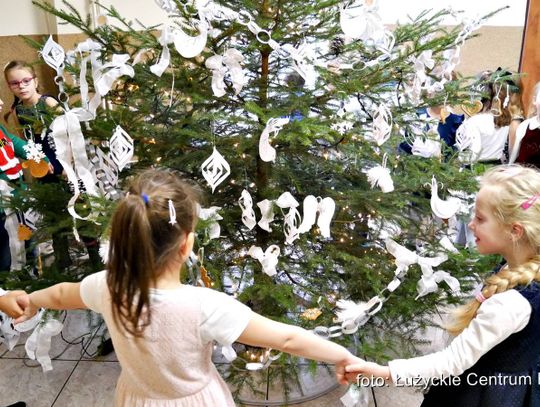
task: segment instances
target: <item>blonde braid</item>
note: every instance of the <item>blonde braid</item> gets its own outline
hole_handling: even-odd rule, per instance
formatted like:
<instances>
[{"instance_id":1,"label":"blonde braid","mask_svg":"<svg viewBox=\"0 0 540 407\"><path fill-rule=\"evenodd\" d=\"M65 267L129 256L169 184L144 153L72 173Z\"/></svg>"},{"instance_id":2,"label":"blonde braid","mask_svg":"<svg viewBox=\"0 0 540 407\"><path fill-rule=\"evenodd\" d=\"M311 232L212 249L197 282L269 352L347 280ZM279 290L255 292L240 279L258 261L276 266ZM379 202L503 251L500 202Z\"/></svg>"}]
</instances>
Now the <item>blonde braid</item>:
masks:
<instances>
[{"instance_id":1,"label":"blonde braid","mask_svg":"<svg viewBox=\"0 0 540 407\"><path fill-rule=\"evenodd\" d=\"M495 294L507 291L518 286L525 286L534 281L540 282L540 256L536 256L524 264L514 268L504 267L497 273L489 276L486 280L481 293L487 299ZM468 326L470 322L476 315L481 303L475 298L455 311L453 322L446 327L447 331L454 335L458 335Z\"/></svg>"}]
</instances>

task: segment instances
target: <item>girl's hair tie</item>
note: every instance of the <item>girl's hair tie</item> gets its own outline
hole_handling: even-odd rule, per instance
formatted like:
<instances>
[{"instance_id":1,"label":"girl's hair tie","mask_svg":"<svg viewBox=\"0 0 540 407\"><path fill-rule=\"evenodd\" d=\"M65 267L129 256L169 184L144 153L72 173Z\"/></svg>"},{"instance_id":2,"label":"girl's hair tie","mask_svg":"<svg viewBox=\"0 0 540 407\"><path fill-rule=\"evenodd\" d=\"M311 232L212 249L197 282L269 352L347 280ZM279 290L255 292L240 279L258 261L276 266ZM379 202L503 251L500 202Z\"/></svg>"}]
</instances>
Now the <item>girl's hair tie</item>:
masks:
<instances>
[{"instance_id":1,"label":"girl's hair tie","mask_svg":"<svg viewBox=\"0 0 540 407\"><path fill-rule=\"evenodd\" d=\"M141 193L141 196L146 206L148 206L149 200L149 198L147 194Z\"/></svg>"},{"instance_id":2,"label":"girl's hair tie","mask_svg":"<svg viewBox=\"0 0 540 407\"><path fill-rule=\"evenodd\" d=\"M483 303L486 299L484 295L483 295L481 291L477 293L475 297L478 302Z\"/></svg>"},{"instance_id":3,"label":"girl's hair tie","mask_svg":"<svg viewBox=\"0 0 540 407\"><path fill-rule=\"evenodd\" d=\"M527 210L528 209L540 198L540 194L535 194L522 203L520 206L523 210Z\"/></svg>"}]
</instances>

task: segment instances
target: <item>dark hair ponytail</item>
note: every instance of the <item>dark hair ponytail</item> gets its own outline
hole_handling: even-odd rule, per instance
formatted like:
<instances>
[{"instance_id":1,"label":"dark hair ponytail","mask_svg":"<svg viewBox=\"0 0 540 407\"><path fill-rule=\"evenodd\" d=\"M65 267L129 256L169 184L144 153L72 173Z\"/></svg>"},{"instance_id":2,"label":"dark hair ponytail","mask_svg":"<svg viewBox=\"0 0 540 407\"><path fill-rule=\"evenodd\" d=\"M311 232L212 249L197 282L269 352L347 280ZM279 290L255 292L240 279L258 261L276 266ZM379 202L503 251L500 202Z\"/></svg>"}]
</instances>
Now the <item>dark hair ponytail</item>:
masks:
<instances>
[{"instance_id":1,"label":"dark hair ponytail","mask_svg":"<svg viewBox=\"0 0 540 407\"><path fill-rule=\"evenodd\" d=\"M147 170L139 175L132 184L128 194L119 204L112 217L109 253L107 268L107 283L111 296L113 317L117 323L133 336L141 336L144 329L151 321L150 302L150 288L154 286L160 273L175 260L181 243L196 228L196 192L174 172L163 170ZM170 224L169 201L173 203L176 213L176 224Z\"/></svg>"}]
</instances>

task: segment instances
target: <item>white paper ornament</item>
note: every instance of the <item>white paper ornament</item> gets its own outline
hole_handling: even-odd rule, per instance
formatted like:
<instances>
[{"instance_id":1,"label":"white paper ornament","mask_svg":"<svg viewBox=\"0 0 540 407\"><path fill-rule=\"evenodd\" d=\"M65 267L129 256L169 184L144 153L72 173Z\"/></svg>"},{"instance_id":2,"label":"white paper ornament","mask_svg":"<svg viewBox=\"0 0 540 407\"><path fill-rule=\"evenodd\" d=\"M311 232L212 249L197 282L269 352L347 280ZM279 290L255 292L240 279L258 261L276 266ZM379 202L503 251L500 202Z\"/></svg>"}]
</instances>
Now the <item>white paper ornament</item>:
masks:
<instances>
[{"instance_id":1,"label":"white paper ornament","mask_svg":"<svg viewBox=\"0 0 540 407\"><path fill-rule=\"evenodd\" d=\"M220 226L218 221L223 219L221 215L219 215L218 211L221 210L221 207L213 206L209 208L203 208L198 205L197 206L198 217L202 220L206 220L210 221L208 224L207 229L208 239L212 240L220 237Z\"/></svg>"},{"instance_id":2,"label":"white paper ornament","mask_svg":"<svg viewBox=\"0 0 540 407\"><path fill-rule=\"evenodd\" d=\"M201 170L204 177L212 189L212 193L214 192L215 188L227 178L230 174L230 167L228 163L222 155L218 151L214 146L213 152L209 158L201 165Z\"/></svg>"},{"instance_id":3,"label":"white paper ornament","mask_svg":"<svg viewBox=\"0 0 540 407\"><path fill-rule=\"evenodd\" d=\"M208 58L205 62L205 66L212 71L212 76L211 85L214 96L219 97L226 95L226 85L224 79L227 70L223 63L223 57L219 55L215 55Z\"/></svg>"},{"instance_id":4,"label":"white paper ornament","mask_svg":"<svg viewBox=\"0 0 540 407\"><path fill-rule=\"evenodd\" d=\"M53 39L51 35L49 37L42 50L41 49L41 54L44 60L47 64L58 72L63 69L65 57L65 52L63 48L57 43Z\"/></svg>"},{"instance_id":5,"label":"white paper ornament","mask_svg":"<svg viewBox=\"0 0 540 407\"><path fill-rule=\"evenodd\" d=\"M110 154L109 152L111 158L118 168L119 172L123 170L133 157L134 149L134 141L129 135L122 127L118 125L115 130L111 138L109 143L110 149Z\"/></svg>"},{"instance_id":6,"label":"white paper ornament","mask_svg":"<svg viewBox=\"0 0 540 407\"><path fill-rule=\"evenodd\" d=\"M204 49L207 43L208 29L208 24L203 18L197 22L197 28L199 31L199 35L195 36L191 36L187 34L180 28L174 29L174 44L177 51L185 58L192 58L200 54Z\"/></svg>"},{"instance_id":7,"label":"white paper ornament","mask_svg":"<svg viewBox=\"0 0 540 407\"><path fill-rule=\"evenodd\" d=\"M158 6L164 10L169 13L178 13L179 11L177 5L174 0L155 0L155 2Z\"/></svg>"},{"instance_id":8,"label":"white paper ornament","mask_svg":"<svg viewBox=\"0 0 540 407\"><path fill-rule=\"evenodd\" d=\"M438 185L435 177L433 175L431 185L431 193L430 204L434 215L442 219L448 219L455 215L460 208L461 202L458 198L450 197L446 200L440 199L438 195Z\"/></svg>"},{"instance_id":9,"label":"white paper ornament","mask_svg":"<svg viewBox=\"0 0 540 407\"><path fill-rule=\"evenodd\" d=\"M383 143L390 137L392 125L392 116L390 111L387 106L383 103L381 103L376 110L374 114L373 122L372 127L372 137L380 147Z\"/></svg>"},{"instance_id":10,"label":"white paper ornament","mask_svg":"<svg viewBox=\"0 0 540 407\"><path fill-rule=\"evenodd\" d=\"M40 144L36 144L33 140L29 139L26 145L22 147L26 153L27 159L29 160L33 160L37 163L39 163L44 157L45 159L45 155L42 150L42 145Z\"/></svg>"},{"instance_id":11,"label":"white paper ornament","mask_svg":"<svg viewBox=\"0 0 540 407\"><path fill-rule=\"evenodd\" d=\"M258 223L259 227L269 232L273 231L271 230L270 224L274 219L273 202L267 199L259 202L257 204L261 212L261 218Z\"/></svg>"},{"instance_id":12,"label":"white paper ornament","mask_svg":"<svg viewBox=\"0 0 540 407\"><path fill-rule=\"evenodd\" d=\"M116 164L109 155L104 153L98 146L89 146L90 160L92 164L92 170L94 177L97 181L97 185L103 195L110 199L115 199L119 197L119 193L117 189L118 183L118 168Z\"/></svg>"},{"instance_id":13,"label":"white paper ornament","mask_svg":"<svg viewBox=\"0 0 540 407\"><path fill-rule=\"evenodd\" d=\"M429 158L433 157L440 158L441 156L441 144L439 140L426 139L417 136L414 140L411 149L412 155L420 156L425 158Z\"/></svg>"},{"instance_id":14,"label":"white paper ornament","mask_svg":"<svg viewBox=\"0 0 540 407\"><path fill-rule=\"evenodd\" d=\"M272 132L275 138L284 125L290 122L290 117L281 117L279 118L272 118L268 120L266 125L260 137L259 142L259 155L261 158L261 160L267 162L274 161L276 157L276 151L270 144L269 139Z\"/></svg>"},{"instance_id":15,"label":"white paper ornament","mask_svg":"<svg viewBox=\"0 0 540 407\"><path fill-rule=\"evenodd\" d=\"M383 158L383 162L382 165L378 165L370 169L366 173L372 189L376 186L379 186L384 193L392 192L394 190L394 186L393 181L390 174L390 170L386 167L387 161L387 155L385 154Z\"/></svg>"},{"instance_id":16,"label":"white paper ornament","mask_svg":"<svg viewBox=\"0 0 540 407\"><path fill-rule=\"evenodd\" d=\"M252 198L249 192L244 189L238 202L242 210L242 221L245 226L250 230L254 228L257 223L254 210L253 209L253 203Z\"/></svg>"},{"instance_id":17,"label":"white paper ornament","mask_svg":"<svg viewBox=\"0 0 540 407\"><path fill-rule=\"evenodd\" d=\"M277 273L276 268L278 262L278 258L280 254L280 248L276 245L271 245L263 252L262 248L255 246L251 246L247 254L256 259L261 263L264 273L270 276L273 276Z\"/></svg>"}]
</instances>

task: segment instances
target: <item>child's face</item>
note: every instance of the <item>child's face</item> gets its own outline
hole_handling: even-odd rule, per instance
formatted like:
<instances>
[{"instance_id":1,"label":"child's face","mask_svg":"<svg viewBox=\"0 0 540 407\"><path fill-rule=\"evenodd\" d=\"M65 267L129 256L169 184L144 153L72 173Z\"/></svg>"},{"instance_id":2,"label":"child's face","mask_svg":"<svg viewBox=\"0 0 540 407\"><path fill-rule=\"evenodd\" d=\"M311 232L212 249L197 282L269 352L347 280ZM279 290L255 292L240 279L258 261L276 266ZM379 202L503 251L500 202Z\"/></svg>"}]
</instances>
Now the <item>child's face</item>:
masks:
<instances>
[{"instance_id":1,"label":"child's face","mask_svg":"<svg viewBox=\"0 0 540 407\"><path fill-rule=\"evenodd\" d=\"M494 198L494 191L484 187L480 189L476 198L475 213L474 217L468 226L474 234L478 252L481 254L499 254L504 256L512 250L513 244L510 231L510 227L500 223L498 219L494 216L492 207Z\"/></svg>"},{"instance_id":2,"label":"child's face","mask_svg":"<svg viewBox=\"0 0 540 407\"><path fill-rule=\"evenodd\" d=\"M6 74L6 80L9 87L14 96L18 97L22 101L33 101L37 93L37 87L38 85L37 80L31 72L23 68L16 68L9 70Z\"/></svg>"}]
</instances>

